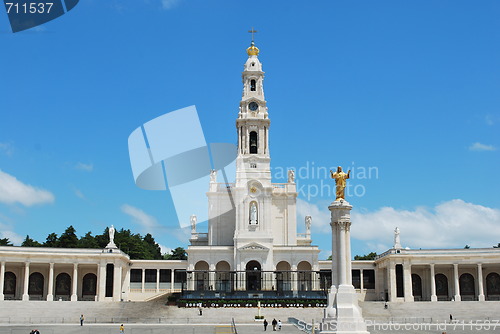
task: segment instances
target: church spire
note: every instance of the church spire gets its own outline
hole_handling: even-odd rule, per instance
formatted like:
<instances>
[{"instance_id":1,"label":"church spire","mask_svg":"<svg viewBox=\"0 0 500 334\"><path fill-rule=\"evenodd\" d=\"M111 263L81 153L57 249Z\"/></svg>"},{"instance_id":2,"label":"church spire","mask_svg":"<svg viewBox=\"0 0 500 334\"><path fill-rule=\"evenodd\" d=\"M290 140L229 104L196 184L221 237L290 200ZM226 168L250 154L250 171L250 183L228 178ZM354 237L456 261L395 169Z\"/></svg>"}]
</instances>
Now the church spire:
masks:
<instances>
[{"instance_id":1,"label":"church spire","mask_svg":"<svg viewBox=\"0 0 500 334\"><path fill-rule=\"evenodd\" d=\"M253 26L252 29L248 31L248 32L252 34L252 38L251 45L248 49L247 47L247 53L249 57L254 56L258 56L259 52L259 49L255 46L254 39L254 33L259 32L255 30L254 30Z\"/></svg>"}]
</instances>

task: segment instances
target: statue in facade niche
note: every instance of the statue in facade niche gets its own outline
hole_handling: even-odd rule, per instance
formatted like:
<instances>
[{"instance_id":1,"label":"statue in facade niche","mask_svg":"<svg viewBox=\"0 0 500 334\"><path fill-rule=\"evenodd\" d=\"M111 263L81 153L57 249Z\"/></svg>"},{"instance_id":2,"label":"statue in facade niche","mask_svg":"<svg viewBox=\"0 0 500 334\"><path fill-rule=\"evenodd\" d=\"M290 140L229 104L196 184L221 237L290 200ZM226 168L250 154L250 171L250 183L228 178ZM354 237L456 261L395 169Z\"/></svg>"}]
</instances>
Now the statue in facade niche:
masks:
<instances>
[{"instance_id":1,"label":"statue in facade niche","mask_svg":"<svg viewBox=\"0 0 500 334\"><path fill-rule=\"evenodd\" d=\"M288 183L294 183L295 181L295 174L294 170L288 170Z\"/></svg>"},{"instance_id":2,"label":"statue in facade niche","mask_svg":"<svg viewBox=\"0 0 500 334\"><path fill-rule=\"evenodd\" d=\"M250 224L253 225L257 225L258 221L257 216L257 207L255 202L252 202L250 209Z\"/></svg>"}]
</instances>

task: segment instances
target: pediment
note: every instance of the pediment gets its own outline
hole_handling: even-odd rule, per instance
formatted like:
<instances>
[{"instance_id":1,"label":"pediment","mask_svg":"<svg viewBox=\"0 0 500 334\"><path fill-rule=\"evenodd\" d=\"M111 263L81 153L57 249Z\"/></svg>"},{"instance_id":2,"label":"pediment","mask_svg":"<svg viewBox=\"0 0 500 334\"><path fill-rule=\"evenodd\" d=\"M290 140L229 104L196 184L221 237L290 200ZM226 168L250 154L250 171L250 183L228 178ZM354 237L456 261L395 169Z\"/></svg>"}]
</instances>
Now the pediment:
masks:
<instances>
[{"instance_id":1,"label":"pediment","mask_svg":"<svg viewBox=\"0 0 500 334\"><path fill-rule=\"evenodd\" d=\"M253 242L254 243L250 243L239 248L240 251L249 250L256 251L265 251L269 250L268 248L260 244Z\"/></svg>"}]
</instances>

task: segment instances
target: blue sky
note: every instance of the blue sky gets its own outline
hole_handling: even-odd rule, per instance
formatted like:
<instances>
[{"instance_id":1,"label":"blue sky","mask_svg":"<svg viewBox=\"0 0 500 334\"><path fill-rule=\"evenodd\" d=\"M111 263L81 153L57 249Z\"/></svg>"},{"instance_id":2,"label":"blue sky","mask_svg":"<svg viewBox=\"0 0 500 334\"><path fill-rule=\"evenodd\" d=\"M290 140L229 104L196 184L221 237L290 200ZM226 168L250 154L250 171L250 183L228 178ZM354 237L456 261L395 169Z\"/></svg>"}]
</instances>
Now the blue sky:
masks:
<instances>
[{"instance_id":1,"label":"blue sky","mask_svg":"<svg viewBox=\"0 0 500 334\"><path fill-rule=\"evenodd\" d=\"M326 258L331 247L328 235L328 203L334 199L322 190L334 181L311 175L314 167L352 166L355 178L351 180L353 215L353 255L384 250L392 245L392 230L399 225L403 246L418 248L464 247L489 247L500 242L499 154L500 102L500 3L496 1L306 1L84 0L67 14L42 26L13 35L6 14L0 9L0 79L0 237L9 237L18 244L26 234L42 242L50 232L60 233L72 223L80 236L89 231L100 233L110 224L142 233L151 232L165 249L186 246L186 231L179 230L169 192L145 191L134 185L126 141L133 129L164 113L196 104L207 143L236 143L235 121L241 96L241 76L252 25L259 31L255 37L266 76L264 87L271 120L271 153L276 182L286 182L278 173L280 168L296 167L299 189L298 219L301 230L304 214L313 215L313 237Z\"/></svg>"}]
</instances>

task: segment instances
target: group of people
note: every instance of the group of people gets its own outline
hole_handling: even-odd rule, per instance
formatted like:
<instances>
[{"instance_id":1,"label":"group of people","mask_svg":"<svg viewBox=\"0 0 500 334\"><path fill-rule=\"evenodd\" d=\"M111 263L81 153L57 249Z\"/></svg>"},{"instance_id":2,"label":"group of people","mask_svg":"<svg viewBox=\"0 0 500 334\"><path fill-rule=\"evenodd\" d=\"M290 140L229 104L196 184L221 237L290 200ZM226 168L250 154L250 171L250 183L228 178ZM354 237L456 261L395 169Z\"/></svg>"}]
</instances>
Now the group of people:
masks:
<instances>
[{"instance_id":1,"label":"group of people","mask_svg":"<svg viewBox=\"0 0 500 334\"><path fill-rule=\"evenodd\" d=\"M30 334L40 334L39 330L37 329L35 329L31 331Z\"/></svg>"},{"instance_id":2,"label":"group of people","mask_svg":"<svg viewBox=\"0 0 500 334\"><path fill-rule=\"evenodd\" d=\"M282 326L282 324L281 320L279 320L277 321L274 317L271 324L273 328L273 331L280 330L281 330ZM263 323L264 327L264 331L268 330L267 329L268 323L266 319L265 318Z\"/></svg>"}]
</instances>

